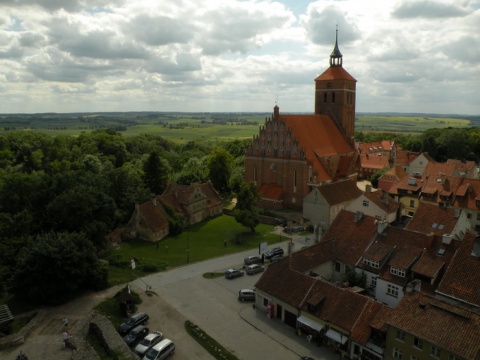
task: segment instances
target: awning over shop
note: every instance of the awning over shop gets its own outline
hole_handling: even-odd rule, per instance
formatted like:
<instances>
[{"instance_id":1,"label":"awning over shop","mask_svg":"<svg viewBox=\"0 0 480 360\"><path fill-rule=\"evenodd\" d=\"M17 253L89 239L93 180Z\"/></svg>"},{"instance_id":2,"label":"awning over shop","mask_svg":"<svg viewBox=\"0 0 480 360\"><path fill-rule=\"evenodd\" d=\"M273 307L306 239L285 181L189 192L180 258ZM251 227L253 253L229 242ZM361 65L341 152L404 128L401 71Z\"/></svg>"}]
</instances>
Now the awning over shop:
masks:
<instances>
[{"instance_id":1,"label":"awning over shop","mask_svg":"<svg viewBox=\"0 0 480 360\"><path fill-rule=\"evenodd\" d=\"M297 318L297 321L301 323L318 332L322 330L324 326L304 316L301 316Z\"/></svg>"},{"instance_id":2,"label":"awning over shop","mask_svg":"<svg viewBox=\"0 0 480 360\"><path fill-rule=\"evenodd\" d=\"M326 333L325 335L331 339L343 345L348 339L349 338L345 335L341 334L338 332L332 329L329 329Z\"/></svg>"}]
</instances>

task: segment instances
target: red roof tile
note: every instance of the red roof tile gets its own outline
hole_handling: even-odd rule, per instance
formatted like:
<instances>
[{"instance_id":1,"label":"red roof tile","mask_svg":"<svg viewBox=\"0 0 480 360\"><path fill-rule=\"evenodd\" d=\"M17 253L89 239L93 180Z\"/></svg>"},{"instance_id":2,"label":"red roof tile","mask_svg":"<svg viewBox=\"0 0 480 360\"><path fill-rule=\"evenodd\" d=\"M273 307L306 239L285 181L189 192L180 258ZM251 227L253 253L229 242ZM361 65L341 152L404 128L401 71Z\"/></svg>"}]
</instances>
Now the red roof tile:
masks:
<instances>
[{"instance_id":1,"label":"red roof tile","mask_svg":"<svg viewBox=\"0 0 480 360\"><path fill-rule=\"evenodd\" d=\"M480 238L476 239L473 234L467 233L461 242L459 248L453 257L444 275L442 280L437 289L437 292L470 304L474 304L480 308ZM472 255L474 251L476 245L477 256Z\"/></svg>"},{"instance_id":2,"label":"red roof tile","mask_svg":"<svg viewBox=\"0 0 480 360\"><path fill-rule=\"evenodd\" d=\"M387 322L395 327L403 330L411 334L427 341L460 357L467 359L478 359L480 355L480 342L478 336L480 333L480 315L452 305L419 293L413 294L406 294L391 313Z\"/></svg>"},{"instance_id":3,"label":"red roof tile","mask_svg":"<svg viewBox=\"0 0 480 360\"><path fill-rule=\"evenodd\" d=\"M320 80L336 80L341 79L355 81L357 80L351 76L343 67L339 66L331 66L315 79L315 81Z\"/></svg>"}]
</instances>

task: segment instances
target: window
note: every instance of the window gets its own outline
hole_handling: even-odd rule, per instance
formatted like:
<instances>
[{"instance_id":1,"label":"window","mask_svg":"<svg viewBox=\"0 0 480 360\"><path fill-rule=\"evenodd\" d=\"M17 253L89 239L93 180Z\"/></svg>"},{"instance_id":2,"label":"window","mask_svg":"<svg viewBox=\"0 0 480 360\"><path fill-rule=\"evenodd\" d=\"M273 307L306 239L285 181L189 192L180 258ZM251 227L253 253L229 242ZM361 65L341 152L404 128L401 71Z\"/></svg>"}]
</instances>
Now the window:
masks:
<instances>
[{"instance_id":1,"label":"window","mask_svg":"<svg viewBox=\"0 0 480 360\"><path fill-rule=\"evenodd\" d=\"M418 348L419 349L423 349L423 341L420 339L416 337L414 339L414 347Z\"/></svg>"},{"instance_id":2,"label":"window","mask_svg":"<svg viewBox=\"0 0 480 360\"><path fill-rule=\"evenodd\" d=\"M449 355L449 360L460 360L462 359L454 355L450 354Z\"/></svg>"},{"instance_id":3,"label":"window","mask_svg":"<svg viewBox=\"0 0 480 360\"><path fill-rule=\"evenodd\" d=\"M411 360L419 360L419 358L415 356L411 356L410 359Z\"/></svg>"},{"instance_id":4,"label":"window","mask_svg":"<svg viewBox=\"0 0 480 360\"><path fill-rule=\"evenodd\" d=\"M441 354L441 349L437 347L432 345L431 348L430 355L437 358L440 358Z\"/></svg>"},{"instance_id":5,"label":"window","mask_svg":"<svg viewBox=\"0 0 480 360\"><path fill-rule=\"evenodd\" d=\"M336 272L340 272L341 270L341 266L340 262L337 262L336 260L335 265L335 270Z\"/></svg>"},{"instance_id":6,"label":"window","mask_svg":"<svg viewBox=\"0 0 480 360\"><path fill-rule=\"evenodd\" d=\"M364 264L369 266L373 268L377 268L378 270L379 266L379 262L369 259L364 257L362 261Z\"/></svg>"},{"instance_id":7,"label":"window","mask_svg":"<svg viewBox=\"0 0 480 360\"><path fill-rule=\"evenodd\" d=\"M377 277L372 277L371 280L371 287L375 288L377 283Z\"/></svg>"},{"instance_id":8,"label":"window","mask_svg":"<svg viewBox=\"0 0 480 360\"><path fill-rule=\"evenodd\" d=\"M405 277L406 272L405 271L404 269L394 268L396 267L391 267L390 272L391 274L396 275L401 277Z\"/></svg>"},{"instance_id":9,"label":"window","mask_svg":"<svg viewBox=\"0 0 480 360\"><path fill-rule=\"evenodd\" d=\"M297 177L296 170L294 170L293 175L293 192L296 192L296 187Z\"/></svg>"},{"instance_id":10,"label":"window","mask_svg":"<svg viewBox=\"0 0 480 360\"><path fill-rule=\"evenodd\" d=\"M365 207L369 207L369 201L367 200L363 200L363 206Z\"/></svg>"},{"instance_id":11,"label":"window","mask_svg":"<svg viewBox=\"0 0 480 360\"><path fill-rule=\"evenodd\" d=\"M402 351L396 348L394 348L393 351L393 358L396 359L400 360L403 359L403 355Z\"/></svg>"},{"instance_id":12,"label":"window","mask_svg":"<svg viewBox=\"0 0 480 360\"><path fill-rule=\"evenodd\" d=\"M324 103L327 103L327 92L325 92L324 95Z\"/></svg>"},{"instance_id":13,"label":"window","mask_svg":"<svg viewBox=\"0 0 480 360\"><path fill-rule=\"evenodd\" d=\"M263 300L263 305L266 307L268 305L269 301L269 299L265 298Z\"/></svg>"},{"instance_id":14,"label":"window","mask_svg":"<svg viewBox=\"0 0 480 360\"><path fill-rule=\"evenodd\" d=\"M398 292L399 288L396 286L389 284L387 286L387 294L396 297L398 297Z\"/></svg>"},{"instance_id":15,"label":"window","mask_svg":"<svg viewBox=\"0 0 480 360\"><path fill-rule=\"evenodd\" d=\"M410 200L410 207L414 207L415 205L415 201L414 200Z\"/></svg>"},{"instance_id":16,"label":"window","mask_svg":"<svg viewBox=\"0 0 480 360\"><path fill-rule=\"evenodd\" d=\"M335 94L336 93L332 92L332 103L335 103Z\"/></svg>"},{"instance_id":17,"label":"window","mask_svg":"<svg viewBox=\"0 0 480 360\"><path fill-rule=\"evenodd\" d=\"M405 334L406 336L405 332L401 331L402 330L397 330L396 337L396 339L401 341L405 341Z\"/></svg>"}]
</instances>

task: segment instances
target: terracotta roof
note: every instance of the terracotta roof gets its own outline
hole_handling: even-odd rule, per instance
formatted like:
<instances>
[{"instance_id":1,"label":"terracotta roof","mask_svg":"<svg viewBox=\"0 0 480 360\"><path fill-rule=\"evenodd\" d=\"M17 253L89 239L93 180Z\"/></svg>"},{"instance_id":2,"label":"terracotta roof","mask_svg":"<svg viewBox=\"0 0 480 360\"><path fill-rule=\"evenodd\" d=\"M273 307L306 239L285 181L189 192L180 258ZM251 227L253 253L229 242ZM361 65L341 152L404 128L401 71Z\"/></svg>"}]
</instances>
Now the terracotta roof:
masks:
<instances>
[{"instance_id":1,"label":"terracotta roof","mask_svg":"<svg viewBox=\"0 0 480 360\"><path fill-rule=\"evenodd\" d=\"M388 323L395 327L427 341L460 357L467 359L477 359L480 355L480 343L478 340L478 334L480 334L480 315L452 305L419 293L413 294L406 294L389 316Z\"/></svg>"},{"instance_id":2,"label":"terracotta roof","mask_svg":"<svg viewBox=\"0 0 480 360\"><path fill-rule=\"evenodd\" d=\"M395 311L394 309L386 306L383 306L380 310L376 315L372 321L371 319L370 326L373 328L386 333L388 329L387 326L387 321L391 315L392 312Z\"/></svg>"},{"instance_id":3,"label":"terracotta roof","mask_svg":"<svg viewBox=\"0 0 480 360\"><path fill-rule=\"evenodd\" d=\"M413 178L412 176L408 175L403 178L397 182L393 183L389 190L390 194L399 194L399 191L408 192L408 191L415 192L419 192L422 187L423 183L423 179ZM415 180L410 180L413 179Z\"/></svg>"},{"instance_id":4,"label":"terracotta roof","mask_svg":"<svg viewBox=\"0 0 480 360\"><path fill-rule=\"evenodd\" d=\"M385 244L377 240L370 245L370 247L363 253L363 257L379 262L385 259L388 255L392 253L394 249L394 246L387 244Z\"/></svg>"},{"instance_id":5,"label":"terracotta roof","mask_svg":"<svg viewBox=\"0 0 480 360\"><path fill-rule=\"evenodd\" d=\"M480 200L480 179L466 179L464 178L461 185L458 188L453 199L452 204L454 207L476 211L480 211L480 208L478 204L478 200Z\"/></svg>"},{"instance_id":6,"label":"terracotta roof","mask_svg":"<svg viewBox=\"0 0 480 360\"><path fill-rule=\"evenodd\" d=\"M421 256L422 252L422 248L409 246L404 246L398 247L393 255L390 260L389 263L390 266L401 269L409 269L417 259Z\"/></svg>"},{"instance_id":7,"label":"terracotta roof","mask_svg":"<svg viewBox=\"0 0 480 360\"><path fill-rule=\"evenodd\" d=\"M423 174L423 177L434 178L438 178L443 175L444 176L450 176L459 175L459 173L455 163L447 163L429 162L426 167Z\"/></svg>"},{"instance_id":8,"label":"terracotta roof","mask_svg":"<svg viewBox=\"0 0 480 360\"><path fill-rule=\"evenodd\" d=\"M458 219L455 215L455 209L451 208L440 207L436 205L432 205L424 203L420 203L414 215L405 227L405 229L426 233L426 234L431 233L441 236L445 234L451 234L456 226Z\"/></svg>"},{"instance_id":9,"label":"terracotta roof","mask_svg":"<svg viewBox=\"0 0 480 360\"><path fill-rule=\"evenodd\" d=\"M444 275L442 280L437 289L438 292L470 304L480 307L480 238L475 238L474 234L467 233L461 242L459 248L453 257ZM475 244L477 242L477 256L473 256Z\"/></svg>"},{"instance_id":10,"label":"terracotta roof","mask_svg":"<svg viewBox=\"0 0 480 360\"><path fill-rule=\"evenodd\" d=\"M421 153L401 150L397 149L395 165L399 164L397 165L409 166L411 162L417 158L420 154Z\"/></svg>"},{"instance_id":11,"label":"terracotta roof","mask_svg":"<svg viewBox=\"0 0 480 360\"><path fill-rule=\"evenodd\" d=\"M382 175L378 180L378 186L379 188L384 190L389 191L392 185L393 184L408 175L401 165L396 165Z\"/></svg>"},{"instance_id":12,"label":"terracotta roof","mask_svg":"<svg viewBox=\"0 0 480 360\"><path fill-rule=\"evenodd\" d=\"M322 280L316 280L308 294L301 310L308 311L308 302L313 297L318 297L319 292L323 299L316 309L310 313L323 321L334 324L347 331L352 331L356 322L361 315L367 303L374 300L364 296L353 292L346 288L341 288Z\"/></svg>"},{"instance_id":13,"label":"terracotta roof","mask_svg":"<svg viewBox=\"0 0 480 360\"><path fill-rule=\"evenodd\" d=\"M338 79L354 81L356 82L356 79L351 76L343 67L339 66L331 66L315 79L315 81L320 80L340 80Z\"/></svg>"},{"instance_id":14,"label":"terracotta roof","mask_svg":"<svg viewBox=\"0 0 480 360\"><path fill-rule=\"evenodd\" d=\"M389 168L389 159L387 156L383 155L375 155L361 154L360 157L361 166L362 168L373 169L378 169Z\"/></svg>"},{"instance_id":15,"label":"terracotta roof","mask_svg":"<svg viewBox=\"0 0 480 360\"><path fill-rule=\"evenodd\" d=\"M288 129L290 129L292 138L297 140L301 149L303 149L307 160L312 163L314 169L317 174L317 181L325 181L331 179L331 177L320 160L322 158L335 155L352 153L352 162L354 152L353 148L344 137L334 121L328 116L323 114L303 115L288 115L280 114L280 120L285 122ZM336 169L333 173L337 173Z\"/></svg>"},{"instance_id":16,"label":"terracotta roof","mask_svg":"<svg viewBox=\"0 0 480 360\"><path fill-rule=\"evenodd\" d=\"M281 261L270 264L266 269L255 285L256 289L263 291L272 296L296 308L301 308L306 295L315 282L314 278L304 275L301 273L290 268L290 259L287 257Z\"/></svg>"},{"instance_id":17,"label":"terracotta roof","mask_svg":"<svg viewBox=\"0 0 480 360\"><path fill-rule=\"evenodd\" d=\"M362 312L355 323L350 335L350 340L355 342L361 345L365 345L369 341L373 327L371 326L372 320L373 322L386 306L382 304L375 301L368 301L365 305Z\"/></svg>"},{"instance_id":18,"label":"terracotta roof","mask_svg":"<svg viewBox=\"0 0 480 360\"><path fill-rule=\"evenodd\" d=\"M362 191L358 187L354 181L350 180L344 180L331 183L318 187L318 190L326 200L328 204L333 205L344 203L344 202L353 200L357 198L362 195Z\"/></svg>"},{"instance_id":19,"label":"terracotta roof","mask_svg":"<svg viewBox=\"0 0 480 360\"><path fill-rule=\"evenodd\" d=\"M361 257L361 255L373 239L377 231L374 217L363 215L362 218L356 221L356 213L350 212L346 210L341 210L330 226L322 237L322 242L330 240L334 241L334 246L336 259L350 265L355 266Z\"/></svg>"},{"instance_id":20,"label":"terracotta roof","mask_svg":"<svg viewBox=\"0 0 480 360\"><path fill-rule=\"evenodd\" d=\"M323 241L320 243L318 243L300 250L290 255L290 264L291 268L302 273L304 273L328 261L331 261L333 257L333 243L330 241Z\"/></svg>"},{"instance_id":21,"label":"terracotta roof","mask_svg":"<svg viewBox=\"0 0 480 360\"><path fill-rule=\"evenodd\" d=\"M140 218L141 226L149 229L153 232L156 232L168 227L168 220L166 215L161 205L157 205L152 201L147 201L139 206Z\"/></svg>"},{"instance_id":22,"label":"terracotta roof","mask_svg":"<svg viewBox=\"0 0 480 360\"><path fill-rule=\"evenodd\" d=\"M364 196L370 201L375 204L381 209L387 213L390 214L397 211L401 205L396 202L391 198L389 194L384 191L374 191L376 192L365 193Z\"/></svg>"},{"instance_id":23,"label":"terracotta roof","mask_svg":"<svg viewBox=\"0 0 480 360\"><path fill-rule=\"evenodd\" d=\"M262 198L267 199L275 200L279 201L283 200L284 191L283 190L282 186L275 184L271 183L269 184L262 184L259 188L258 192Z\"/></svg>"}]
</instances>

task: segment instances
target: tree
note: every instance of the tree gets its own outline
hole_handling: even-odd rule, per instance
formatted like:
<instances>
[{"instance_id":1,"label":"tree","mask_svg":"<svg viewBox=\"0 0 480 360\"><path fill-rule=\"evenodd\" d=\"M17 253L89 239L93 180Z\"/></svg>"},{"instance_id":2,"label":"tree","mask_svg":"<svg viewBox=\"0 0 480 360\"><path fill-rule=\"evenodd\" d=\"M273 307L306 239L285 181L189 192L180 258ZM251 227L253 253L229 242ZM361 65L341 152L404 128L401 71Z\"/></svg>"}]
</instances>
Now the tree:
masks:
<instances>
[{"instance_id":1,"label":"tree","mask_svg":"<svg viewBox=\"0 0 480 360\"><path fill-rule=\"evenodd\" d=\"M209 156L207 165L209 170L209 177L217 191L221 193L226 193L229 189L228 185L230 177L231 171L231 167L233 162L233 158L228 151L219 147L216 147Z\"/></svg>"},{"instance_id":2,"label":"tree","mask_svg":"<svg viewBox=\"0 0 480 360\"><path fill-rule=\"evenodd\" d=\"M369 180L370 180L371 184L374 188L378 188L378 181L381 176L389 170L388 168L384 168L379 170L378 170L374 173L372 175Z\"/></svg>"},{"instance_id":3,"label":"tree","mask_svg":"<svg viewBox=\"0 0 480 360\"><path fill-rule=\"evenodd\" d=\"M169 166L168 168L168 163L162 162L157 152L152 152L147 159L144 165L144 183L147 188L155 195L161 194L165 190L167 183Z\"/></svg>"},{"instance_id":4,"label":"tree","mask_svg":"<svg viewBox=\"0 0 480 360\"><path fill-rule=\"evenodd\" d=\"M237 195L237 203L234 212L235 220L242 225L249 228L253 232L255 232L255 228L259 223L258 215L259 211L256 205L260 198L258 191L254 183L243 183L240 187L240 189Z\"/></svg>"},{"instance_id":5,"label":"tree","mask_svg":"<svg viewBox=\"0 0 480 360\"><path fill-rule=\"evenodd\" d=\"M107 286L107 270L101 266L92 244L83 233L49 233L37 236L30 242L30 246L24 247L17 259L17 264L11 285L10 290L19 297L38 304L59 304L70 300L80 291L88 289L99 290Z\"/></svg>"}]
</instances>

